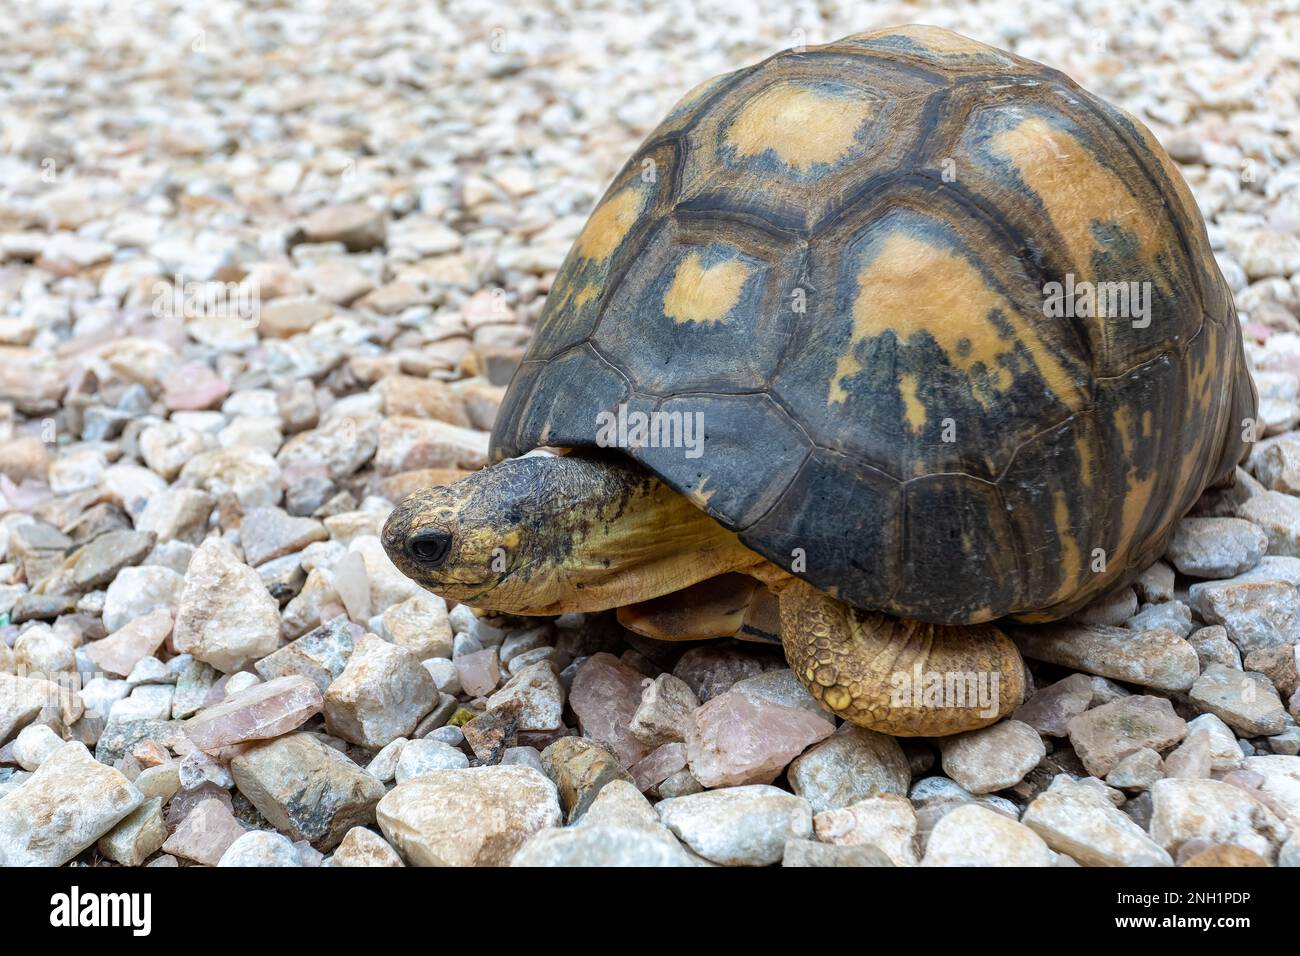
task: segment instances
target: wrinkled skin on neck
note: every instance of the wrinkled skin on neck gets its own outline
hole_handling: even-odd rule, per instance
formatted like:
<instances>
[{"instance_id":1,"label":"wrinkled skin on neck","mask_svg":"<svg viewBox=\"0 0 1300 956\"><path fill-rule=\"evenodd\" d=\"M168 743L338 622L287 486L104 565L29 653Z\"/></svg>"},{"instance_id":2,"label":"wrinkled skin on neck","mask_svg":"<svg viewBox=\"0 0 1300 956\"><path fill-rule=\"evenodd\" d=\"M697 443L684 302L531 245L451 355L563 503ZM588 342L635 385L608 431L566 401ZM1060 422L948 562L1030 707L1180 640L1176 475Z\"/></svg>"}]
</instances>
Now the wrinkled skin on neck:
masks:
<instances>
[{"instance_id":1,"label":"wrinkled skin on neck","mask_svg":"<svg viewBox=\"0 0 1300 956\"><path fill-rule=\"evenodd\" d=\"M727 531L655 477L620 457L533 456L505 461L448 486L419 490L403 500L385 524L382 542L399 570L436 594L483 609L523 615L547 615L614 608L676 591L718 574L747 567L762 561ZM413 543L432 537L446 547L445 557L423 561Z\"/></svg>"}]
</instances>

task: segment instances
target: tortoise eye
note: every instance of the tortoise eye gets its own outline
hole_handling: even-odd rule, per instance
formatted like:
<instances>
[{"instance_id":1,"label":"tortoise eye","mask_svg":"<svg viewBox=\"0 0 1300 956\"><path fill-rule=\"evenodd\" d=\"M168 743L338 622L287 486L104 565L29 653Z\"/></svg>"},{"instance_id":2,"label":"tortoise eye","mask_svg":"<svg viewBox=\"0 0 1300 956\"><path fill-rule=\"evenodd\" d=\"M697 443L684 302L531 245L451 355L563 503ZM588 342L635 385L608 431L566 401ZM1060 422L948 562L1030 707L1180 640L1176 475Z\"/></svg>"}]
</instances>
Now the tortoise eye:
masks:
<instances>
[{"instance_id":1,"label":"tortoise eye","mask_svg":"<svg viewBox=\"0 0 1300 956\"><path fill-rule=\"evenodd\" d=\"M408 540L406 550L409 557L416 562L427 567L436 567L444 561L448 554L452 540L451 533L435 530L425 530L412 535Z\"/></svg>"}]
</instances>

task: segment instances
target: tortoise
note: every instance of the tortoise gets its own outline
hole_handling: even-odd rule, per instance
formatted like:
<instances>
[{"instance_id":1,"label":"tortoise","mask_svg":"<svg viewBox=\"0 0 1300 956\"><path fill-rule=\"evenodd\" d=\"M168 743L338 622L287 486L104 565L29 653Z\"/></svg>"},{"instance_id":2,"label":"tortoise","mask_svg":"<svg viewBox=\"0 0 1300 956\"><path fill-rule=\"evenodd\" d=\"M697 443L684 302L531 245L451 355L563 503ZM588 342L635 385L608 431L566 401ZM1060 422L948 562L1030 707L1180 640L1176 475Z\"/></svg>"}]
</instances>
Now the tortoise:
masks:
<instances>
[{"instance_id":1,"label":"tortoise","mask_svg":"<svg viewBox=\"0 0 1300 956\"><path fill-rule=\"evenodd\" d=\"M1190 192L1169 156L1140 122L1047 67L937 28L905 25L780 54L698 86L675 107L615 177L556 275L530 345L505 394L490 442L493 465L457 483L411 494L388 518L382 538L395 565L431 591L496 613L545 614L615 608L626 625L658 638L779 637L792 670L823 705L850 722L892 734L938 736L985 726L1014 710L1027 686L1024 664L1000 623L1056 621L1129 582L1162 555L1177 523L1207 488L1230 486L1248 447L1257 401L1233 304ZM973 674L995 689L992 702L961 693Z\"/></svg>"}]
</instances>

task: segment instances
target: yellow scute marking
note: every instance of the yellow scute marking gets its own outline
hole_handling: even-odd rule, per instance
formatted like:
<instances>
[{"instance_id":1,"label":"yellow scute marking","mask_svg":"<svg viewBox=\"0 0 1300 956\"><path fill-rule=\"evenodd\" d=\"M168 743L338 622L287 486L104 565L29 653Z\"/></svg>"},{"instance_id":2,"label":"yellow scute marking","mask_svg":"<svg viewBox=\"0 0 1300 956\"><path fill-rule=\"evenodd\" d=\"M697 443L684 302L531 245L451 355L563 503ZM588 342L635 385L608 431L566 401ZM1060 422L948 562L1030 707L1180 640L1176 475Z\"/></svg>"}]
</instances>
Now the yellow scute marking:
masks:
<instances>
[{"instance_id":1,"label":"yellow scute marking","mask_svg":"<svg viewBox=\"0 0 1300 956\"><path fill-rule=\"evenodd\" d=\"M1142 257L1152 264L1165 245L1160 220L1142 209L1121 178L1091 155L1077 140L1040 118L1034 116L991 138L992 149L1011 163L1027 186L1037 195L1057 231L1062 235L1078 278L1093 278L1092 258L1094 251L1101 248L1093 233L1094 222L1117 224L1137 237ZM1117 281L1133 277L1103 277Z\"/></svg>"},{"instance_id":2,"label":"yellow scute marking","mask_svg":"<svg viewBox=\"0 0 1300 956\"><path fill-rule=\"evenodd\" d=\"M903 402L905 418L911 430L915 432L922 432L927 420L927 410L919 396L917 376L909 373L902 376L899 383L900 395Z\"/></svg>"},{"instance_id":3,"label":"yellow scute marking","mask_svg":"<svg viewBox=\"0 0 1300 956\"><path fill-rule=\"evenodd\" d=\"M1122 511L1120 532L1117 544L1117 556L1125 559L1151 502L1156 482L1156 473L1153 469L1146 478L1139 478L1137 465L1130 464L1126 477L1126 488ZM1125 458L1131 463L1136 460L1139 437L1151 437L1152 417L1149 411L1144 412L1140 422L1134 421L1129 409L1122 407L1116 413L1117 425Z\"/></svg>"},{"instance_id":4,"label":"yellow scute marking","mask_svg":"<svg viewBox=\"0 0 1300 956\"><path fill-rule=\"evenodd\" d=\"M914 24L897 27L880 29L854 35L845 39L859 42L893 36L902 36L911 39L932 53L965 54L1000 53L996 49L964 36L942 28L920 24Z\"/></svg>"},{"instance_id":5,"label":"yellow scute marking","mask_svg":"<svg viewBox=\"0 0 1300 956\"><path fill-rule=\"evenodd\" d=\"M595 285L589 284L581 289L574 298L573 301L575 308L580 309L595 297L598 291Z\"/></svg>"},{"instance_id":6,"label":"yellow scute marking","mask_svg":"<svg viewBox=\"0 0 1300 956\"><path fill-rule=\"evenodd\" d=\"M1082 565L1082 555L1080 547L1071 527L1068 504L1064 492L1058 489L1055 494L1054 509L1054 522L1061 551L1060 586L1048 603L1052 604L1067 600L1076 589Z\"/></svg>"},{"instance_id":7,"label":"yellow scute marking","mask_svg":"<svg viewBox=\"0 0 1300 956\"><path fill-rule=\"evenodd\" d=\"M664 298L664 314L678 323L716 323L724 321L739 302L742 289L752 270L748 265L734 259L705 266L699 253L692 252L678 265L672 282Z\"/></svg>"},{"instance_id":8,"label":"yellow scute marking","mask_svg":"<svg viewBox=\"0 0 1300 956\"><path fill-rule=\"evenodd\" d=\"M702 81L692 88L676 102L669 112L669 117L681 112L697 100L702 98L706 93L720 82L732 74L720 74Z\"/></svg>"},{"instance_id":9,"label":"yellow scute marking","mask_svg":"<svg viewBox=\"0 0 1300 956\"><path fill-rule=\"evenodd\" d=\"M1191 379L1188 385L1189 404L1194 406L1187 414L1200 418L1201 428L1183 433L1186 440L1181 448L1180 479L1177 489L1169 503L1169 509L1179 508L1194 484L1205 477L1205 460L1209 449L1205 446L1215 441L1221 433L1215 426L1216 418L1211 411L1215 390L1216 357L1220 346L1220 328L1212 323L1206 322L1201 333L1209 340L1206 350L1199 359L1194 359L1194 353L1187 356L1185 362L1197 362L1190 371Z\"/></svg>"},{"instance_id":10,"label":"yellow scute marking","mask_svg":"<svg viewBox=\"0 0 1300 956\"><path fill-rule=\"evenodd\" d=\"M808 87L790 83L780 83L767 88L749 101L732 122L726 133L726 142L742 156L758 156L770 149L783 164L805 172L813 166L837 162L857 144L856 135L872 113L872 104L867 99L830 96Z\"/></svg>"},{"instance_id":11,"label":"yellow scute marking","mask_svg":"<svg viewBox=\"0 0 1300 956\"><path fill-rule=\"evenodd\" d=\"M1076 379L1040 338L1034 326L1006 298L988 284L982 274L963 256L905 233L895 232L883 239L878 254L859 272L853 310L853 326L849 345L839 359L830 384L828 404L847 401L844 380L863 370L854 353L857 344L891 330L904 346L915 336L930 335L953 366L968 374L981 369L987 379L981 384L972 379L972 394L987 406L1015 383L1015 367L1024 360L1036 368L1051 394L1073 411L1083 406L1086 398ZM988 316L997 310L1012 330L1006 338ZM1015 352L1017 344L1024 346L1023 358Z\"/></svg>"},{"instance_id":12,"label":"yellow scute marking","mask_svg":"<svg viewBox=\"0 0 1300 956\"><path fill-rule=\"evenodd\" d=\"M687 498L699 508L705 509L716 492L716 489L705 487L708 482L708 477L700 479L686 494Z\"/></svg>"},{"instance_id":13,"label":"yellow scute marking","mask_svg":"<svg viewBox=\"0 0 1300 956\"><path fill-rule=\"evenodd\" d=\"M648 196L644 190L628 187L603 202L590 217L577 241L578 252L584 259L606 260L617 248L633 227L644 209Z\"/></svg>"},{"instance_id":14,"label":"yellow scute marking","mask_svg":"<svg viewBox=\"0 0 1300 956\"><path fill-rule=\"evenodd\" d=\"M1090 433L1082 430L1076 437L1075 442L1076 452L1078 459L1081 479L1086 488L1091 488L1093 477L1093 450Z\"/></svg>"}]
</instances>

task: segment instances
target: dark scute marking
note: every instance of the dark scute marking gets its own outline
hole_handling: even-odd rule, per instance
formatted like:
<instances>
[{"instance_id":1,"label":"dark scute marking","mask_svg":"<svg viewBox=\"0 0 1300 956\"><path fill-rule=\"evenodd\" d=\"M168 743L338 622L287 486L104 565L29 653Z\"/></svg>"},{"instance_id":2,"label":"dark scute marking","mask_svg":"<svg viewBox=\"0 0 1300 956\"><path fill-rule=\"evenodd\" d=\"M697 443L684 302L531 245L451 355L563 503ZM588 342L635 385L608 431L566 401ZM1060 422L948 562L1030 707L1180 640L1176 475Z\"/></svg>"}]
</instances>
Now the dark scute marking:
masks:
<instances>
[{"instance_id":1,"label":"dark scute marking","mask_svg":"<svg viewBox=\"0 0 1300 956\"><path fill-rule=\"evenodd\" d=\"M1086 391L1089 369L1073 356L1064 326L1041 315L1041 288L1022 270L1018 260L986 255L990 235L981 219L965 218L963 234L952 225L957 214L944 215L949 197L920 189L899 191L881 199L880 211L868 210L861 224L845 220L829 242L813 246L807 313L799 317L771 389L774 395L806 428L820 446L841 450L903 481L924 473L959 471L992 480L1004 468L1019 441L1069 414L1069 408L1048 388L1035 362L1048 354L1068 368ZM892 328L854 340L854 308L860 294L859 277L893 236L912 237L962 258L980 275L984 285L1017 307L1048 345L1037 357L1016 337L1007 316L994 309L982 320L996 328L1006 348L996 367L963 368L924 330L902 340ZM919 431L908 423L900 383L910 375L927 416ZM840 357L850 352L857 366L847 377L839 378ZM946 420L956 424L958 441L943 441ZM829 401L831 381L840 381L843 401ZM1010 385L995 391L994 381L1005 376Z\"/></svg>"},{"instance_id":2,"label":"dark scute marking","mask_svg":"<svg viewBox=\"0 0 1300 956\"><path fill-rule=\"evenodd\" d=\"M1182 475L1181 464L1182 432L1199 432L1205 426L1198 420L1184 419L1184 393L1180 365L1172 356L1163 355L1121 377L1099 381L1097 390L1100 433L1117 482L1124 479L1125 485L1154 481L1149 507L1143 512L1135 533L1127 543L1123 539L1123 510L1132 492L1126 487L1111 499L1109 532L1106 545L1108 562L1126 570L1137 562L1137 555L1144 552L1146 543L1170 524L1162 513ZM1120 421L1132 424L1131 451L1125 452ZM1211 462L1199 463L1208 478Z\"/></svg>"},{"instance_id":3,"label":"dark scute marking","mask_svg":"<svg viewBox=\"0 0 1300 956\"><path fill-rule=\"evenodd\" d=\"M1244 361L1235 362L1236 368L1230 387L1232 394L1217 467L1211 481L1212 487L1226 484L1231 478L1237 465L1245 460L1251 450L1251 445L1243 441L1244 423L1248 420L1257 421L1259 397L1253 377Z\"/></svg>"},{"instance_id":4,"label":"dark scute marking","mask_svg":"<svg viewBox=\"0 0 1300 956\"><path fill-rule=\"evenodd\" d=\"M1065 282L1067 272L1082 280L1090 267L1100 263L1106 271L1097 274L1101 281L1151 281L1154 297L1163 285L1170 287L1146 331L1124 328L1122 332L1101 328L1100 319L1080 315L1058 320L1072 329L1072 337L1097 374L1115 374L1143 363L1194 334L1202 319L1201 273L1206 261L1189 257L1186 247L1174 242L1184 255L1160 262L1156 274L1143 267L1130 239L1124 250L1113 249L1098 261L1076 262L1071 259L1066 242L1054 226L1041 200L1027 187L1013 163L990 148L992 137L1032 117L1041 120L1079 145L1091 161L1107 169L1124 183L1142 217L1166 222L1181 237L1176 225L1199 212L1189 208L1173 190L1157 191L1141 165L1116 132L1093 107L1093 98L1075 86L1053 82L987 99L971 88L949 96L951 117L941 128L949 131L944 142L930 145L930 151L953 155L961 172L959 188L988 208L997 209L1002 220L1025 237L1044 282ZM1125 232L1112 224L1098 222L1095 227L1110 236Z\"/></svg>"},{"instance_id":5,"label":"dark scute marking","mask_svg":"<svg viewBox=\"0 0 1300 956\"><path fill-rule=\"evenodd\" d=\"M618 405L627 400L630 390L624 376L595 353L589 345L582 345L547 363L540 373L530 402L520 414L519 440L515 447L551 444L558 447L572 447L594 442L598 414L603 411L616 411Z\"/></svg>"},{"instance_id":6,"label":"dark scute marking","mask_svg":"<svg viewBox=\"0 0 1300 956\"><path fill-rule=\"evenodd\" d=\"M940 76L893 68L887 61L877 70L877 59L843 51L827 50L793 54L737 84L707 115L701 115L685 140L684 171L677 209L693 214L709 213L720 219L731 217L754 223L766 222L773 230L803 236L847 201L855 186L879 171L905 167L915 137L922 125L918 119L931 92L944 82ZM730 124L751 99L775 82L803 83L811 88L829 88L873 102L872 113L856 136L857 146L834 163L821 163L803 171L779 162L768 150L753 156L735 154L726 140Z\"/></svg>"},{"instance_id":7,"label":"dark scute marking","mask_svg":"<svg viewBox=\"0 0 1300 956\"><path fill-rule=\"evenodd\" d=\"M972 52L956 52L931 49L904 32L879 35L866 40L854 41L853 45L864 50L873 50L897 55L891 62L899 66L906 65L912 70L922 69L903 56L929 65L932 70L941 71L934 74L939 80L950 79L953 71L998 69L1009 70L1019 65L1031 66L1031 63L994 48Z\"/></svg>"},{"instance_id":8,"label":"dark scute marking","mask_svg":"<svg viewBox=\"0 0 1300 956\"><path fill-rule=\"evenodd\" d=\"M699 394L676 397L659 405L661 413L697 416L704 423L704 441L700 458L686 458L683 448L645 448L633 450L632 454L672 486L681 489L698 489L709 498L705 510L732 530L746 528L770 510L794 478L811 445L796 424L765 395L728 396Z\"/></svg>"},{"instance_id":9,"label":"dark scute marking","mask_svg":"<svg viewBox=\"0 0 1300 956\"><path fill-rule=\"evenodd\" d=\"M527 421L523 413L532 399L540 375L545 364L538 360L522 362L515 373L499 408L490 439L490 457L494 462L521 454L531 449L526 429Z\"/></svg>"},{"instance_id":10,"label":"dark scute marking","mask_svg":"<svg viewBox=\"0 0 1300 956\"><path fill-rule=\"evenodd\" d=\"M965 475L933 475L908 482L905 488L905 516L902 551L896 589L889 611L933 623L968 623L975 619L1001 616L1018 605L1016 551L997 486Z\"/></svg>"},{"instance_id":11,"label":"dark scute marking","mask_svg":"<svg viewBox=\"0 0 1300 956\"><path fill-rule=\"evenodd\" d=\"M902 516L901 485L883 473L863 468L843 456L817 449L807 458L791 485L770 511L739 536L742 542L786 570L790 570L795 549L801 549L808 569L799 576L825 591L833 589L839 598L861 607L879 607L888 604L900 555L899 539Z\"/></svg>"},{"instance_id":12,"label":"dark scute marking","mask_svg":"<svg viewBox=\"0 0 1300 956\"><path fill-rule=\"evenodd\" d=\"M526 360L547 360L587 341L595 330L605 303L618 287L625 273L634 263L647 240L662 224L679 189L681 141L676 137L669 137L644 147L629 159L596 206L625 188L631 187L647 192L647 200L642 212L612 254L606 259L585 259L579 253L577 244L570 250L556 275L525 355ZM642 180L643 162L648 159L655 161L656 179L648 184ZM592 294L583 304L578 305L578 297L588 289Z\"/></svg>"},{"instance_id":13,"label":"dark scute marking","mask_svg":"<svg viewBox=\"0 0 1300 956\"><path fill-rule=\"evenodd\" d=\"M850 57L860 62L854 66L858 70L869 71L871 75L890 78L893 82L919 89L924 86L941 87L949 83L949 78L940 73L921 65L890 56L873 54L870 47L863 44L850 44L830 43L821 48L815 48L797 55L800 59L815 63L823 69L836 69L845 67L845 56Z\"/></svg>"},{"instance_id":14,"label":"dark scute marking","mask_svg":"<svg viewBox=\"0 0 1300 956\"><path fill-rule=\"evenodd\" d=\"M1074 583L1086 584L1092 548L1104 546L1109 504L1122 490L1122 474L1118 476L1099 458L1102 452L1096 442L1096 417L1091 407L1032 437L1019 447L998 483L1007 511L1018 564L1016 589L1019 593L1018 605L1009 611L1043 608L1060 590L1068 565L1077 559L1080 572ZM1056 515L1059 501L1067 511L1063 528L1058 529ZM1088 461L1080 451L1080 444L1093 453Z\"/></svg>"}]
</instances>

